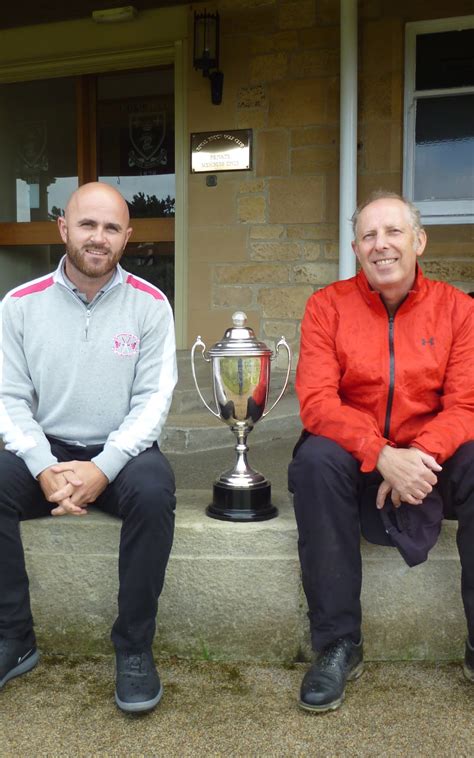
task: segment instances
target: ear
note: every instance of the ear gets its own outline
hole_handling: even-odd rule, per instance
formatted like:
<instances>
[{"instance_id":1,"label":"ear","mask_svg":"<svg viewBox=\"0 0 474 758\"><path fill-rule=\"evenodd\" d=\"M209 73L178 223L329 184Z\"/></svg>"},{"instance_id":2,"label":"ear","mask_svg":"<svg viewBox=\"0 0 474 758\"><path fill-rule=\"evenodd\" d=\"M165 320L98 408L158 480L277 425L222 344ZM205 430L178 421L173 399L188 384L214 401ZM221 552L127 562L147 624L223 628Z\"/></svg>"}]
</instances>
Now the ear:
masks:
<instances>
[{"instance_id":1,"label":"ear","mask_svg":"<svg viewBox=\"0 0 474 758\"><path fill-rule=\"evenodd\" d=\"M351 243L352 248L354 253L359 260L359 249L356 241L354 239Z\"/></svg>"},{"instance_id":2,"label":"ear","mask_svg":"<svg viewBox=\"0 0 474 758\"><path fill-rule=\"evenodd\" d=\"M132 227L128 227L125 234L125 239L124 250L126 246L133 231L133 229Z\"/></svg>"},{"instance_id":3,"label":"ear","mask_svg":"<svg viewBox=\"0 0 474 758\"><path fill-rule=\"evenodd\" d=\"M424 229L421 229L418 233L417 238L418 246L416 250L416 255L420 257L423 253L425 249L427 242L427 237L426 233Z\"/></svg>"},{"instance_id":4,"label":"ear","mask_svg":"<svg viewBox=\"0 0 474 758\"><path fill-rule=\"evenodd\" d=\"M64 217L60 216L57 220L60 235L64 243L66 244L68 240L67 226L66 221Z\"/></svg>"}]
</instances>

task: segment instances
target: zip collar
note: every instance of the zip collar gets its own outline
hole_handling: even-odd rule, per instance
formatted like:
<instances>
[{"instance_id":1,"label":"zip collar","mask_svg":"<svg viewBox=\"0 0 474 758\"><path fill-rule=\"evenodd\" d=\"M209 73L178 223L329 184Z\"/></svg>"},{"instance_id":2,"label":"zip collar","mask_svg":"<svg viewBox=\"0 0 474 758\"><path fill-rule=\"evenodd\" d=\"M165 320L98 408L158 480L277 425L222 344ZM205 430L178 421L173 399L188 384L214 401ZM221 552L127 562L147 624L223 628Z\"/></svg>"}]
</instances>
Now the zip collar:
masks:
<instances>
[{"instance_id":1,"label":"zip collar","mask_svg":"<svg viewBox=\"0 0 474 758\"><path fill-rule=\"evenodd\" d=\"M357 286L365 302L378 313L385 316L387 315L387 310L379 292L375 291L370 285L365 274L362 269L358 273L355 278ZM426 279L423 274L421 268L416 263L416 272L413 286L408 292L406 297L397 309L397 313L411 309L415 303L421 300L424 296L427 288Z\"/></svg>"}]
</instances>

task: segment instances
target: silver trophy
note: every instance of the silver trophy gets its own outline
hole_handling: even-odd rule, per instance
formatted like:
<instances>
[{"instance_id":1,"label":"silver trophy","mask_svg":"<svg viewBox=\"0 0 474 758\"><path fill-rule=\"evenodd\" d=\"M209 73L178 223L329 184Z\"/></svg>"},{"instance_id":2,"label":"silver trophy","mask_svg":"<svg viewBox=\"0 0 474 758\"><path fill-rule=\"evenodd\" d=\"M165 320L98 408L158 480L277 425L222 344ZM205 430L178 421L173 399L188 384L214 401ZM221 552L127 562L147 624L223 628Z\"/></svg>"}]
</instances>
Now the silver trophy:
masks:
<instances>
[{"instance_id":1,"label":"silver trophy","mask_svg":"<svg viewBox=\"0 0 474 758\"><path fill-rule=\"evenodd\" d=\"M247 437L256 422L265 417L276 405L283 395L288 383L291 367L291 351L284 337L278 341L274 354L264 343L257 340L252 329L245 326L247 318L245 313L239 311L233 314L233 326L225 332L223 339L208 350L199 335L191 350L192 372L197 391L206 408L215 416L230 426L237 439L235 466L222 474L213 484L213 501L206 509L207 514L214 518L233 521L259 521L269 519L277 515L278 511L271 503L271 484L263 475L250 467L247 460ZM287 349L288 365L283 388L271 407L266 409L270 387L270 363L278 354L281 347ZM203 359L212 363L212 382L216 411L207 403L200 390L196 376L194 357L197 348L201 348Z\"/></svg>"}]
</instances>

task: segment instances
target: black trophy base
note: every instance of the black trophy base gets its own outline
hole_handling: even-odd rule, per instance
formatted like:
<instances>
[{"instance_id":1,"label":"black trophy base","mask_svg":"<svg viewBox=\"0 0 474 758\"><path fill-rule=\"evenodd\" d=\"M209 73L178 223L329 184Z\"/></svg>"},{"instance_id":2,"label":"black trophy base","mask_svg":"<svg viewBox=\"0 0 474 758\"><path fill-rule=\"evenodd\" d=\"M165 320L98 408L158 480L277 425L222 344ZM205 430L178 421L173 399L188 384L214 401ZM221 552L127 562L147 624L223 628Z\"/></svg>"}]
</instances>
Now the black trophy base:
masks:
<instances>
[{"instance_id":1,"label":"black trophy base","mask_svg":"<svg viewBox=\"0 0 474 758\"><path fill-rule=\"evenodd\" d=\"M213 486L213 501L206 509L207 516L217 519L238 522L248 522L268 520L278 515L278 509L271 504L271 484L268 482L249 489L245 488L238 488L226 486L216 482Z\"/></svg>"}]
</instances>

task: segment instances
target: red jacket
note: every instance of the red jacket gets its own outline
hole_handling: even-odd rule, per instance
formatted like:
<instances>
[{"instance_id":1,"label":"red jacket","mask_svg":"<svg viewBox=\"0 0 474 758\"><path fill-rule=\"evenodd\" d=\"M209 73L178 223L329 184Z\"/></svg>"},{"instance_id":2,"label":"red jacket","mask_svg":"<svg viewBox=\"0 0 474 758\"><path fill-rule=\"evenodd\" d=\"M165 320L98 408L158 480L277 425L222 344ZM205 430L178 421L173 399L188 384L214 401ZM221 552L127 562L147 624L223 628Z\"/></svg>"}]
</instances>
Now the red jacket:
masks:
<instances>
[{"instance_id":1,"label":"red jacket","mask_svg":"<svg viewBox=\"0 0 474 758\"><path fill-rule=\"evenodd\" d=\"M302 423L308 432L333 439L360 461L362 472L374 470L381 449L386 444L402 447L414 446L433 455L441 463L452 455L460 445L474 438L474 300L457 289L445 283L426 279L418 267L415 285L391 319L379 295L371 289L363 272L348 280L337 282L315 293L309 298L302 324L301 347L296 379L296 388L300 403Z\"/></svg>"}]
</instances>

